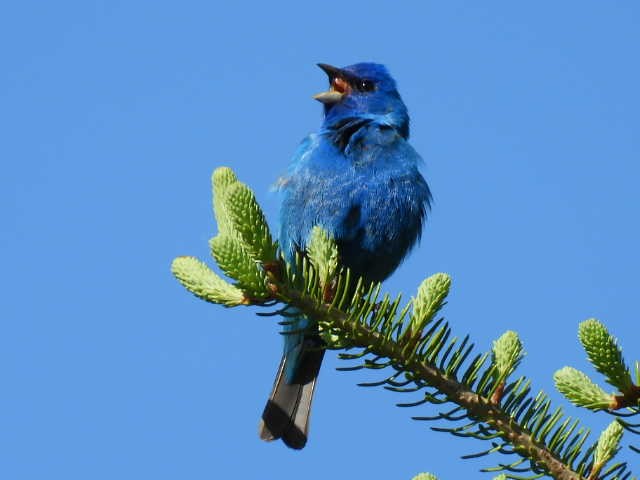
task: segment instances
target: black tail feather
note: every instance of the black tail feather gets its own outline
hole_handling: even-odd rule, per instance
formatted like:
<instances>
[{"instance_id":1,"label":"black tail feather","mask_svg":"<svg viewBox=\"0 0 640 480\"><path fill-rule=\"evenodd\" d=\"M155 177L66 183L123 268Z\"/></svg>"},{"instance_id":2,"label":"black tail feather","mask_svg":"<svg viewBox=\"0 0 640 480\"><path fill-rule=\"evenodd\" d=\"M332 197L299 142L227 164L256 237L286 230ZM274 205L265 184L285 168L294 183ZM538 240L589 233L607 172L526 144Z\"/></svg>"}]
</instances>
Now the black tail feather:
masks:
<instances>
[{"instance_id":1,"label":"black tail feather","mask_svg":"<svg viewBox=\"0 0 640 480\"><path fill-rule=\"evenodd\" d=\"M308 350L304 350L299 359L299 364L293 381L288 384L285 380L285 373L286 358L284 354L280 364L273 389L263 412L259 430L260 438L266 441L281 439L289 447L295 449L301 449L306 445L308 433L310 411L316 382L324 355L324 348L314 348Z\"/></svg>"}]
</instances>

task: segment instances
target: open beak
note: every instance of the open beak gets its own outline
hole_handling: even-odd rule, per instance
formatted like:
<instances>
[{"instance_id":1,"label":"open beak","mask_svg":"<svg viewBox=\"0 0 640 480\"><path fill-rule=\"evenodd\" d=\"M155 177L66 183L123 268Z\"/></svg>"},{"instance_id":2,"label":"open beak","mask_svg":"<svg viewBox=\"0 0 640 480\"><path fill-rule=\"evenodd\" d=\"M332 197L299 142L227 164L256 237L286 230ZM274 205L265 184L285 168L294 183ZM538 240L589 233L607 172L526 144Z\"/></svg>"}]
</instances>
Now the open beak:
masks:
<instances>
[{"instance_id":1,"label":"open beak","mask_svg":"<svg viewBox=\"0 0 640 480\"><path fill-rule=\"evenodd\" d=\"M323 92L316 94L313 98L326 105L331 105L340 102L344 96L350 93L351 88L343 73L340 69L327 64L319 63L318 66L329 76L330 87L328 91Z\"/></svg>"}]
</instances>

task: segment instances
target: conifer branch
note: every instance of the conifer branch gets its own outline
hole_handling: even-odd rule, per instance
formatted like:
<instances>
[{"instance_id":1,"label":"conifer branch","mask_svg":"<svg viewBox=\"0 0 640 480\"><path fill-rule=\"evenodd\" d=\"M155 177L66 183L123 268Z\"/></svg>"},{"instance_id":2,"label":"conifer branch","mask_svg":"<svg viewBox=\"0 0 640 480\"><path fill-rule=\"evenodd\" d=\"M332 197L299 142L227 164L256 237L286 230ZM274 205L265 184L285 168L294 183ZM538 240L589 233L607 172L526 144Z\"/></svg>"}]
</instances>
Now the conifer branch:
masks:
<instances>
[{"instance_id":1,"label":"conifer branch","mask_svg":"<svg viewBox=\"0 0 640 480\"><path fill-rule=\"evenodd\" d=\"M468 412L468 417L473 421L481 421L513 446L516 452L521 454L532 460L536 466L546 471L556 480L583 480L587 478L574 471L543 444L535 438L532 432L522 426L500 407L487 398L475 392L463 383L451 377L434 365L414 356L406 357L405 344L390 339L381 333L362 323L354 323L349 315L328 305L322 304L311 298L282 284L278 284L275 296L288 304L297 308L310 318L319 320L323 323L344 332L349 332L350 347L359 347L376 356L389 358L398 370L410 372L413 381L422 382L434 388L449 401L461 407Z\"/></svg>"},{"instance_id":2,"label":"conifer branch","mask_svg":"<svg viewBox=\"0 0 640 480\"><path fill-rule=\"evenodd\" d=\"M422 283L415 297L403 306L401 296L381 295L381 284L369 284L340 268L337 245L319 226L312 232L306 252L300 252L294 266L284 262L270 233L265 218L250 189L239 181L229 168L221 168L213 174L214 207L219 233L210 242L213 257L220 268L234 283L229 283L194 257L177 257L171 270L184 287L203 300L229 307L244 305L273 306L280 303L283 307L263 316L287 316L287 310L292 307L307 316L309 327L319 332L329 349L342 351L339 357L359 363L339 370L392 369L392 374L383 380L360 385L379 386L397 392L422 394L421 400L397 405L411 407L431 403L445 409L432 416L412 417L416 420L459 422L455 427L431 427L435 430L491 442L491 448L464 458L473 458L493 453L516 454L521 458L484 471L504 472L494 478L538 478L545 475L561 480L627 480L631 475L625 463L611 463L618 450L623 428L638 434L638 425L619 419L607 428L596 443L586 447L590 432L576 420L564 415L561 408L552 409L550 399L543 392L531 397L530 381L523 376L509 381L524 356L522 344L516 332L508 331L493 343L492 353L476 353L468 337L455 337L449 324L438 315L445 303L451 284L450 276L442 273L432 275ZM590 320L581 327L580 338L594 366L620 391L620 395L609 395L582 373L568 366L555 374L557 386L573 403L596 410L613 411L624 407L638 414L638 362L634 382L617 343L600 323ZM435 479L431 474L419 474L416 479Z\"/></svg>"}]
</instances>

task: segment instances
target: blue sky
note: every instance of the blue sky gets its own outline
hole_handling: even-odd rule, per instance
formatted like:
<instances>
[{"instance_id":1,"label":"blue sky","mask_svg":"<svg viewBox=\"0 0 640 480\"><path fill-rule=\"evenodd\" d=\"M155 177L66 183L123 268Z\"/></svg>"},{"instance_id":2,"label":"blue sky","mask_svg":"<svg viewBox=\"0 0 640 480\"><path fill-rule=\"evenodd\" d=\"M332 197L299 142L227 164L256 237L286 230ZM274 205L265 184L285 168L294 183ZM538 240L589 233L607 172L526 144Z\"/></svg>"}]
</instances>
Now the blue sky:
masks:
<instances>
[{"instance_id":1,"label":"blue sky","mask_svg":"<svg viewBox=\"0 0 640 480\"><path fill-rule=\"evenodd\" d=\"M492 477L477 470L506 459L494 457L463 461L458 456L482 450L486 445L433 432L408 416L434 414L432 407L407 411L393 406L406 398L380 390L357 388L356 383L376 376L336 372L336 354L329 353L319 381L308 448L298 453L257 439L257 421L271 387L281 349L276 323L244 308L227 310L194 299L169 275L172 257L188 254L208 259L207 239L215 233L210 206L209 175L216 166L230 165L256 192L275 228L279 201L268 189L285 168L300 139L320 125L322 109L310 96L325 87L325 76L314 63L348 64L369 59L385 63L395 77L412 116L412 143L425 159L424 171L436 200L420 246L386 284L388 291L412 294L421 280L436 271L450 272L455 284L445 313L459 336L469 333L483 351L507 328L519 331L528 353L521 370L562 404L551 383L552 372L566 364L589 370L576 340L577 323L593 315L603 320L622 341L629 361L637 358L638 317L640 130L639 4L627 1L503 2L359 2L306 4L301 2L23 1L3 6L0 22L3 73L0 77L1 174L0 191L2 274L0 357L0 477L10 479L90 479L333 478L407 479L421 471L434 471L443 479ZM608 419L580 413L598 432Z\"/></svg>"}]
</instances>

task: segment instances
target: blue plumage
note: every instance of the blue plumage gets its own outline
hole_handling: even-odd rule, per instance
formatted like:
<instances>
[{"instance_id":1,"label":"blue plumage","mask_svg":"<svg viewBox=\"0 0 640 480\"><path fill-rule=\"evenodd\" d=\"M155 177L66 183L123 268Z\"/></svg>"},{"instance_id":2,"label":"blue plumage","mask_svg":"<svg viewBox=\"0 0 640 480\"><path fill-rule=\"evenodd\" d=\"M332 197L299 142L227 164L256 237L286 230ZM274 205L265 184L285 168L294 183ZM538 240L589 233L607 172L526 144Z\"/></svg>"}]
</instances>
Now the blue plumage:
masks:
<instances>
[{"instance_id":1,"label":"blue plumage","mask_svg":"<svg viewBox=\"0 0 640 480\"><path fill-rule=\"evenodd\" d=\"M395 82L384 66L372 63L359 63L342 69L320 64L329 77L331 89L314 97L324 104L325 117L320 131L304 139L295 154L287 175L277 183L283 195L280 218L280 245L287 259L291 262L296 251L304 251L313 226L320 225L337 240L341 262L355 274L373 282L382 281L393 272L419 238L431 197L428 186L418 170L420 157L407 141L409 134L409 119L406 107L397 91ZM272 394L263 415L261 437L267 440L282 438L291 448L302 448L306 442L309 411L316 379L322 359L321 343L316 334L286 334L284 353ZM292 329L307 325L302 317Z\"/></svg>"}]
</instances>

